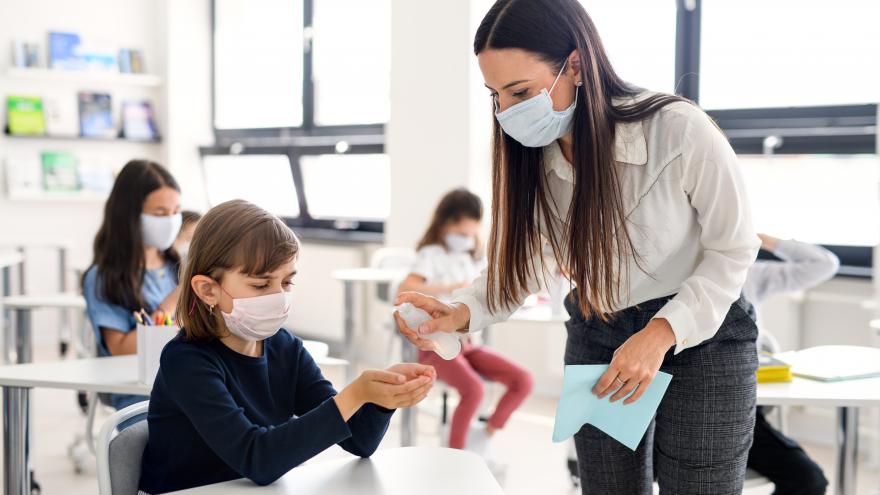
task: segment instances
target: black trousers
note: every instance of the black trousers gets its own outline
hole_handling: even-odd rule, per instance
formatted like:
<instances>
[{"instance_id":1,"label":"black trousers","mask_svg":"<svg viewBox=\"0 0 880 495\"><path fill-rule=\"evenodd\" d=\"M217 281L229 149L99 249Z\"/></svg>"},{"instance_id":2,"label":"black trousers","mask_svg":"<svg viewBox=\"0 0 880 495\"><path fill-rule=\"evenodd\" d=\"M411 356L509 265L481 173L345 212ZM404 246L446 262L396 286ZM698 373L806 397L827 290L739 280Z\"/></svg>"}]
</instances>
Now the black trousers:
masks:
<instances>
[{"instance_id":1,"label":"black trousers","mask_svg":"<svg viewBox=\"0 0 880 495\"><path fill-rule=\"evenodd\" d=\"M772 481L775 485L774 495L820 495L825 493L828 482L821 469L804 451L797 443L772 427L766 420L764 412L760 406L757 411L753 445L749 452L747 466Z\"/></svg>"}]
</instances>

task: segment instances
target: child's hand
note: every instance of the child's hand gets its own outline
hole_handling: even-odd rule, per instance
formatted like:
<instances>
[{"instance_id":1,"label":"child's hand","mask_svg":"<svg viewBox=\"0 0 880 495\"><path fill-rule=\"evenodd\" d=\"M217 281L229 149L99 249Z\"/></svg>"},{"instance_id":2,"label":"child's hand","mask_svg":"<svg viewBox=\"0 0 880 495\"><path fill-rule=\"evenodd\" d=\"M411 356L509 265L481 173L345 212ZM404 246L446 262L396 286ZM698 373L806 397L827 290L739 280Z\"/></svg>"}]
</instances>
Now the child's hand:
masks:
<instances>
[{"instance_id":1,"label":"child's hand","mask_svg":"<svg viewBox=\"0 0 880 495\"><path fill-rule=\"evenodd\" d=\"M433 366L414 363L399 363L385 369L388 371L404 375L408 380L412 380L421 376L428 376L433 379L437 379L437 375Z\"/></svg>"},{"instance_id":2,"label":"child's hand","mask_svg":"<svg viewBox=\"0 0 880 495\"><path fill-rule=\"evenodd\" d=\"M373 403L388 409L394 409L413 406L425 398L434 383L433 368L416 365L403 365L408 373L412 373L413 378L408 379L407 375L393 371L379 370L366 370L353 383L358 389L364 403ZM424 368L430 368L430 374L426 374Z\"/></svg>"}]
</instances>

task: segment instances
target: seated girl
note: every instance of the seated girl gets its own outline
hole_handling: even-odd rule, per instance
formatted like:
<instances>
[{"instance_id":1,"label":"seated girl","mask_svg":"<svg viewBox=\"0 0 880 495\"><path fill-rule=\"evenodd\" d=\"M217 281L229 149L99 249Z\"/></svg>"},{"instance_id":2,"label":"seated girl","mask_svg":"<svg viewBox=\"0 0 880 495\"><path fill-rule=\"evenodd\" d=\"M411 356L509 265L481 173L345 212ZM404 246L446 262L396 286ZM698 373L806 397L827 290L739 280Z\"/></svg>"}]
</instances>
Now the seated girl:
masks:
<instances>
[{"instance_id":1,"label":"seated girl","mask_svg":"<svg viewBox=\"0 0 880 495\"><path fill-rule=\"evenodd\" d=\"M196 229L182 276L182 289L177 313L182 332L164 348L150 399L148 416L149 438L143 457L140 490L156 494L245 477L260 485L271 483L291 469L335 444L355 455L367 458L378 448L395 408L412 406L426 397L435 377L432 367L418 364L399 364L385 370L367 370L337 393L305 349L301 340L282 328L291 313L294 300L293 284L300 245L293 232L279 219L247 201L235 200L216 206L203 217Z\"/></svg>"},{"instance_id":2,"label":"seated girl","mask_svg":"<svg viewBox=\"0 0 880 495\"><path fill-rule=\"evenodd\" d=\"M178 295L178 255L172 246L181 226L180 203L180 188L172 175L159 164L144 160L132 160L119 172L105 206L103 222L94 240L94 259L83 277L83 292L87 305L87 312L96 336L98 356L136 354L137 333L134 312L143 309L155 318L174 313ZM118 410L147 398L142 396L115 394L103 398Z\"/></svg>"},{"instance_id":3,"label":"seated girl","mask_svg":"<svg viewBox=\"0 0 880 495\"><path fill-rule=\"evenodd\" d=\"M467 448L486 456L490 440L498 429L502 429L510 416L526 398L532 389L533 379L529 372L498 353L465 340L460 354L452 360L446 361L433 352L419 351L419 362L435 367L439 378L457 390L460 395L460 401L453 415L448 441L450 447L460 449ZM469 286L479 275L486 261L480 254L479 231L482 214L482 203L478 196L464 189L456 189L446 194L439 203L428 228L418 245L417 260L408 277L401 283L400 291L416 291L444 298L449 296L453 290ZM506 390L486 424L471 431L471 422L476 414L484 395L483 378L505 384Z\"/></svg>"}]
</instances>

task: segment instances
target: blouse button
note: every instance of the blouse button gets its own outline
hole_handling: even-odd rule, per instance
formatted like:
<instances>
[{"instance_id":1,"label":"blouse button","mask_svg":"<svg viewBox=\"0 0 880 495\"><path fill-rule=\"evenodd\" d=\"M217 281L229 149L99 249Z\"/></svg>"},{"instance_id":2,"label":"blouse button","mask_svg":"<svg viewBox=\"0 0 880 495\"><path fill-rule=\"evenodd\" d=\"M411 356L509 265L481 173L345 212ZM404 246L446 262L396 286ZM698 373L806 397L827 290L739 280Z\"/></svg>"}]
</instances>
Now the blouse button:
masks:
<instances>
[{"instance_id":1,"label":"blouse button","mask_svg":"<svg viewBox=\"0 0 880 495\"><path fill-rule=\"evenodd\" d=\"M686 337L685 339L683 339L682 343L684 344L682 345L686 345L688 344L688 340Z\"/></svg>"}]
</instances>

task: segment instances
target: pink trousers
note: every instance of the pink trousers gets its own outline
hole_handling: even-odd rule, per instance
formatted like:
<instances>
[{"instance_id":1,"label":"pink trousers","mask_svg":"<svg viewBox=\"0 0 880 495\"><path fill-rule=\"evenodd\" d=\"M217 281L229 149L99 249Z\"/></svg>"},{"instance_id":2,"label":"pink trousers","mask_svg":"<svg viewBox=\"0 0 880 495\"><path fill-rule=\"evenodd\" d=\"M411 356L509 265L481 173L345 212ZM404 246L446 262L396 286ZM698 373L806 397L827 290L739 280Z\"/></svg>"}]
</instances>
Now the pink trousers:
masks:
<instances>
[{"instance_id":1,"label":"pink trousers","mask_svg":"<svg viewBox=\"0 0 880 495\"><path fill-rule=\"evenodd\" d=\"M499 401L487 423L495 428L501 429L515 410L521 405L533 388L533 377L529 372L500 354L485 347L463 343L462 352L452 360L446 361L433 352L419 351L419 363L432 365L436 369L438 378L457 390L460 395L460 402L453 415L450 432L449 447L461 449L465 447L470 424L480 405L484 395L484 385L481 376L488 380L503 383L506 387L506 391Z\"/></svg>"}]
</instances>

